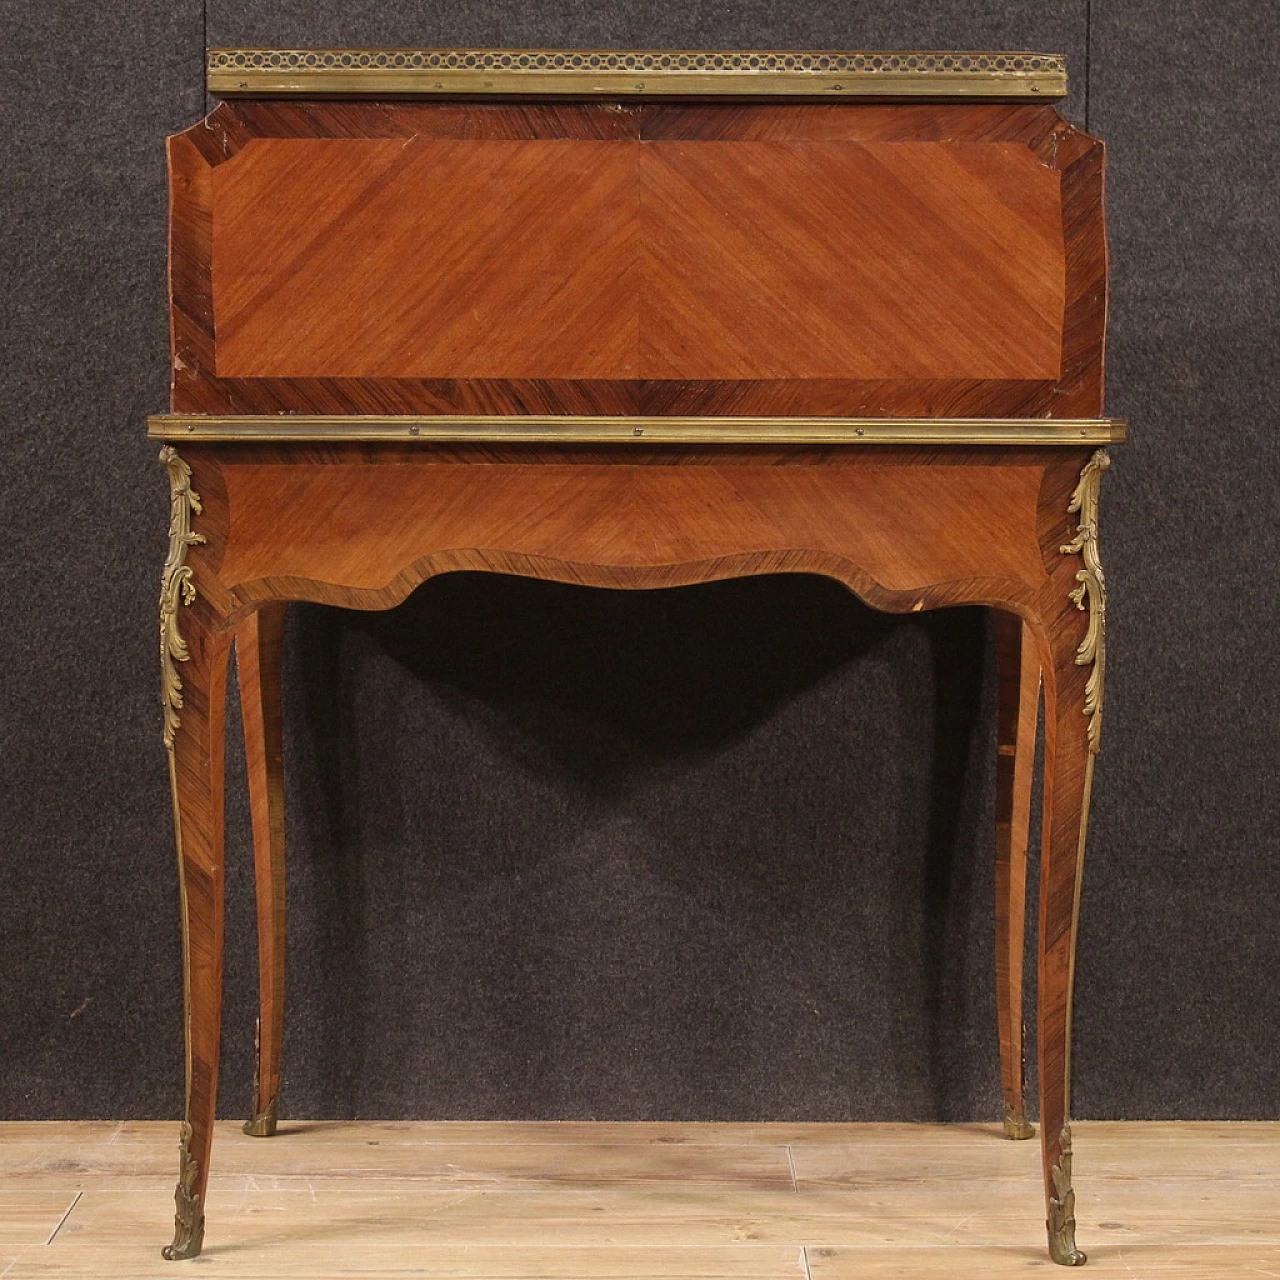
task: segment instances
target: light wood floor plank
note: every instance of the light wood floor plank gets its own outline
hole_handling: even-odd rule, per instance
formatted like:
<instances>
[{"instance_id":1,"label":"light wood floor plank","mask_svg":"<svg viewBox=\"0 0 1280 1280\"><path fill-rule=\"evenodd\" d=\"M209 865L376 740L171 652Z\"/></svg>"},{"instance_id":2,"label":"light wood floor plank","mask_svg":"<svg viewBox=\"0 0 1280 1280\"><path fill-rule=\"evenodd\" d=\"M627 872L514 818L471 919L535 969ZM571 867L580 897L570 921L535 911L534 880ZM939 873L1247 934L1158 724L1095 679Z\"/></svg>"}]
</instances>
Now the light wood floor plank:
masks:
<instances>
[{"instance_id":1,"label":"light wood floor plank","mask_svg":"<svg viewBox=\"0 0 1280 1280\"><path fill-rule=\"evenodd\" d=\"M704 1248L746 1242L821 1247L990 1247L1015 1244L1033 1253L1039 1248L1043 1210L1035 1186L990 1183L977 1195L958 1201L926 1187L857 1196L829 1191L794 1194L673 1188L668 1191L617 1188L599 1192L520 1192L461 1189L454 1193L382 1187L334 1190L314 1179L310 1188L267 1192L251 1186L209 1195L209 1245L224 1237L246 1248L272 1242L303 1250L327 1250L335 1231L363 1251L501 1245L534 1248L552 1238L565 1247L659 1248L674 1242ZM1280 1226L1275 1219L1276 1188L1269 1185L1249 1188L1235 1198L1194 1196L1188 1205L1185 1186L1153 1188L1121 1205L1103 1189L1077 1199L1080 1238L1113 1239L1123 1244L1280 1244ZM123 1246L165 1229L170 1212L162 1191L86 1191L55 1242L55 1248L87 1230L106 1244Z\"/></svg>"},{"instance_id":2,"label":"light wood floor plank","mask_svg":"<svg viewBox=\"0 0 1280 1280\"><path fill-rule=\"evenodd\" d=\"M773 1260L756 1250L647 1250L638 1255L624 1250L509 1250L490 1248L460 1252L438 1251L389 1263L333 1253L327 1262L314 1256L261 1258L251 1266L243 1256L206 1254L198 1275L253 1278L258 1280L315 1280L353 1276L365 1280L401 1280L409 1276L440 1280L667 1280L736 1280L740 1277L776 1277L780 1280L806 1280L803 1258ZM949 1250L908 1248L895 1250L807 1250L808 1274L815 1280L993 1280L1035 1274L1054 1280L1049 1261L1029 1258L1023 1250L989 1248L958 1254ZM1280 1250L1242 1246L1204 1248L1147 1246L1118 1249L1095 1247L1081 1280L1255 1280L1280 1274ZM156 1257L154 1261L81 1258L71 1263L30 1255L20 1258L3 1280L105 1280L151 1280L173 1276L173 1265Z\"/></svg>"},{"instance_id":3,"label":"light wood floor plank","mask_svg":"<svg viewBox=\"0 0 1280 1280\"><path fill-rule=\"evenodd\" d=\"M36 1121L0 1121L0 1168L2 1168L5 1150L10 1144L28 1142L66 1141L68 1135L73 1133L76 1146L110 1142L124 1127L120 1121L76 1121L40 1120ZM173 1122L143 1122L147 1123L168 1124Z\"/></svg>"},{"instance_id":4,"label":"light wood floor plank","mask_svg":"<svg viewBox=\"0 0 1280 1280\"><path fill-rule=\"evenodd\" d=\"M3 1186L0 1190L0 1256L34 1244L43 1245L56 1229L75 1201L75 1192L71 1190L45 1189L11 1189Z\"/></svg>"},{"instance_id":5,"label":"light wood floor plank","mask_svg":"<svg viewBox=\"0 0 1280 1280\"><path fill-rule=\"evenodd\" d=\"M212 1166L221 1174L254 1172L266 1168L276 1175L404 1176L450 1184L473 1182L500 1186L581 1185L669 1182L792 1188L791 1165L785 1144L669 1144L591 1140L584 1136L558 1143L486 1142L371 1138L318 1126L296 1129L286 1126L270 1141L248 1138L231 1122L217 1125ZM67 1174L75 1175L78 1187L111 1185L118 1176L168 1175L176 1166L176 1125L124 1127L115 1141L77 1146L73 1154L48 1142L6 1143L1 1175L20 1176L28 1187L34 1178L64 1186Z\"/></svg>"},{"instance_id":6,"label":"light wood floor plank","mask_svg":"<svg viewBox=\"0 0 1280 1280\"><path fill-rule=\"evenodd\" d=\"M272 1140L247 1139L230 1123L218 1126L205 1252L196 1263L166 1263L158 1255L172 1228L176 1124L0 1125L0 1280L58 1276L78 1280L214 1275L269 1280L466 1276L470 1280L700 1280L777 1277L781 1280L998 1279L1035 1270L1052 1280L1060 1274L1045 1257L1037 1143L1010 1143L989 1126L297 1124ZM1080 1244L1091 1254L1084 1280L1247 1280L1280 1275L1280 1124L1103 1124L1077 1124L1075 1173Z\"/></svg>"},{"instance_id":7,"label":"light wood floor plank","mask_svg":"<svg viewBox=\"0 0 1280 1280\"><path fill-rule=\"evenodd\" d=\"M810 1280L925 1280L930 1277L943 1277L947 1280L998 1280L1002 1277L1023 1277L1032 1274L1053 1280L1059 1275L1076 1274L1083 1280L1253 1280L1280 1275L1280 1248L1244 1246L1176 1247L1150 1245L1142 1246L1096 1246L1088 1249L1088 1263L1082 1272L1061 1271L1045 1258L1042 1265L1008 1249L983 1248L957 1253L910 1249L880 1252L811 1249L806 1251Z\"/></svg>"},{"instance_id":8,"label":"light wood floor plank","mask_svg":"<svg viewBox=\"0 0 1280 1280\"><path fill-rule=\"evenodd\" d=\"M284 1118L281 1130L360 1140L398 1141L418 1145L436 1142L515 1144L589 1142L640 1144L751 1145L898 1145L905 1141L921 1148L939 1147L972 1149L974 1139L984 1137L1001 1147L1026 1145L1007 1141L999 1124L719 1122L469 1121L339 1121ZM1274 1149L1277 1139L1275 1123L1238 1121L1074 1121L1071 1128L1077 1137L1088 1134L1095 1143L1121 1147L1136 1144L1146 1148L1212 1140ZM74 1132L76 1145L117 1142L131 1137L149 1140L176 1132L176 1120L76 1121L0 1121L0 1166L3 1170L5 1150L11 1143L50 1141L50 1135ZM220 1121L219 1133L237 1133L239 1121Z\"/></svg>"},{"instance_id":9,"label":"light wood floor plank","mask_svg":"<svg viewBox=\"0 0 1280 1280\"><path fill-rule=\"evenodd\" d=\"M266 1247L250 1270L242 1256L205 1251L196 1275L253 1276L255 1280L321 1280L325 1277L359 1276L368 1280L384 1277L465 1277L477 1280L675 1280L805 1280L801 1250L751 1247L731 1249L647 1249L638 1251L621 1248L584 1249L484 1247L434 1250L398 1256L308 1252L300 1255ZM101 1264L84 1257L71 1263L25 1256L5 1280L52 1276L70 1280L104 1280ZM173 1264L162 1261L157 1252L154 1260L132 1259L125 1270L107 1272L113 1280L154 1280L173 1276Z\"/></svg>"}]
</instances>

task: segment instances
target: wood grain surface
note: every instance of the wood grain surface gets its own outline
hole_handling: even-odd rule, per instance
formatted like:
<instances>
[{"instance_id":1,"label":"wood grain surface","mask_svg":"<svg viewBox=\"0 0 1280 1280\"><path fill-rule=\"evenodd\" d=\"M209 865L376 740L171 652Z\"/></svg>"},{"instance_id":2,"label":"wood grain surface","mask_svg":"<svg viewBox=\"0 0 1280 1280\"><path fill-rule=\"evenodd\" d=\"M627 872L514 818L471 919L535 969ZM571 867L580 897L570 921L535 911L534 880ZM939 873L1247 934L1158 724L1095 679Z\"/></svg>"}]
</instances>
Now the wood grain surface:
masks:
<instances>
[{"instance_id":1,"label":"wood grain surface","mask_svg":"<svg viewBox=\"0 0 1280 1280\"><path fill-rule=\"evenodd\" d=\"M224 378L418 378L713 381L821 378L1055 380L1061 371L1064 271L1059 178L1020 143L757 141L440 140L256 139L213 173L213 294L217 371Z\"/></svg>"},{"instance_id":2,"label":"wood grain surface","mask_svg":"<svg viewBox=\"0 0 1280 1280\"><path fill-rule=\"evenodd\" d=\"M1028 843L1042 673L1034 636L1025 622L1007 613L996 612L993 625L998 693L995 893L996 987L1005 1129L1009 1137L1022 1140L1035 1134L1028 1121L1025 1094L1025 1030L1023 1020L1023 989Z\"/></svg>"},{"instance_id":3,"label":"wood grain surface","mask_svg":"<svg viewBox=\"0 0 1280 1280\"><path fill-rule=\"evenodd\" d=\"M254 1142L228 1121L217 1126L218 1171L210 1182L210 1225L200 1273L263 1280L349 1276L380 1280L406 1275L523 1280L768 1277L772 1280L915 1280L942 1275L968 1280L1048 1274L1038 1227L1033 1147L1001 1141L999 1125L346 1123L293 1121L271 1142ZM1094 1245L1086 1274L1099 1280L1251 1280L1280 1271L1280 1234L1271 1199L1280 1170L1280 1125L1273 1123L1094 1123L1077 1123L1081 1218ZM180 1275L185 1264L164 1262L153 1243L164 1230L174 1131L172 1122L0 1123L0 1269L8 1280L47 1277L129 1280Z\"/></svg>"},{"instance_id":4,"label":"wood grain surface","mask_svg":"<svg viewBox=\"0 0 1280 1280\"><path fill-rule=\"evenodd\" d=\"M234 644L240 696L255 856L255 892L257 925L260 1011L257 1033L258 1078L255 1084L253 1113L246 1129L256 1136L269 1136L274 1130L284 1026L284 983L286 928L286 886L282 700L282 670L286 605L275 601L248 615L235 630Z\"/></svg>"},{"instance_id":5,"label":"wood grain surface","mask_svg":"<svg viewBox=\"0 0 1280 1280\"><path fill-rule=\"evenodd\" d=\"M618 586L658 586L727 576L718 563L759 559L758 573L771 571L773 555L792 553L808 557L811 570L843 560L890 595L968 579L1006 578L1034 593L1046 579L1034 511L1044 468L1034 466L763 466L746 463L699 466L637 466L546 462L530 464L481 462L427 465L223 465L231 528L219 570L220 582L241 600L257 600L277 591L365 608L390 606L434 570L526 564L539 575ZM975 536L960 539L950 536L956 520L968 521ZM386 509L398 512L395 521L375 518Z\"/></svg>"},{"instance_id":6,"label":"wood grain surface","mask_svg":"<svg viewBox=\"0 0 1280 1280\"><path fill-rule=\"evenodd\" d=\"M1095 416L1100 414L1106 276L1101 143L1071 128L1046 104L413 103L239 101L221 105L206 122L170 140L174 411L229 412L899 416Z\"/></svg>"}]
</instances>

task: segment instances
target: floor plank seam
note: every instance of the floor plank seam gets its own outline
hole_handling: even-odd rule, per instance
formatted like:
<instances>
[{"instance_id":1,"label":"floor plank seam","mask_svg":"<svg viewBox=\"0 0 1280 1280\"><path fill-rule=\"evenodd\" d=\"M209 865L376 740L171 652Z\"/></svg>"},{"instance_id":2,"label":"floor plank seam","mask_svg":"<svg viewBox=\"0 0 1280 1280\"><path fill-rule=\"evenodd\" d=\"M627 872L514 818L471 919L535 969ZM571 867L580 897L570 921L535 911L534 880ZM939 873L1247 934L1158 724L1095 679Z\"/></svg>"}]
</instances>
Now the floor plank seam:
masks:
<instances>
[{"instance_id":1,"label":"floor plank seam","mask_svg":"<svg viewBox=\"0 0 1280 1280\"><path fill-rule=\"evenodd\" d=\"M52 1244L55 1238L70 1215L79 1203L84 1193L83 1191L78 1191L75 1196L72 1202L57 1223L45 1243L46 1247Z\"/></svg>"},{"instance_id":2,"label":"floor plank seam","mask_svg":"<svg viewBox=\"0 0 1280 1280\"><path fill-rule=\"evenodd\" d=\"M793 1190L798 1194L798 1183L793 1153L792 1144L788 1143L786 1149L791 1180Z\"/></svg>"}]
</instances>

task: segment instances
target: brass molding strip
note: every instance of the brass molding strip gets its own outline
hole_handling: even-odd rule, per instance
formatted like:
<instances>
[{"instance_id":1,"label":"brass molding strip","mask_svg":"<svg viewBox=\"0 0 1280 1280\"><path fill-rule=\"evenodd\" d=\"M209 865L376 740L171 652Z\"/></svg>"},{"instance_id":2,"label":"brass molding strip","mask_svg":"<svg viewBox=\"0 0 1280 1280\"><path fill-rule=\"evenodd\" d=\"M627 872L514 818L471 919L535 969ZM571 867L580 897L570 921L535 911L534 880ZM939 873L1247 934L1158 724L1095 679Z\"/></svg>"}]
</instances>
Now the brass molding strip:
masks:
<instances>
[{"instance_id":1,"label":"brass molding strip","mask_svg":"<svg viewBox=\"0 0 1280 1280\"><path fill-rule=\"evenodd\" d=\"M1098 553L1098 504L1102 472L1110 465L1109 456L1100 448L1084 467L1067 509L1069 514L1078 514L1076 537L1059 548L1062 554L1082 556L1083 566L1076 574L1078 585L1069 595L1079 610L1088 612L1088 629L1077 650L1076 664L1092 668L1086 684L1084 712L1089 718L1088 739L1090 754L1097 754L1100 748L1105 673L1106 625L1105 619L1107 599L1104 571Z\"/></svg>"},{"instance_id":2,"label":"brass molding strip","mask_svg":"<svg viewBox=\"0 0 1280 1280\"><path fill-rule=\"evenodd\" d=\"M168 473L171 490L171 515L169 529L169 550L163 567L159 610L163 721L163 742L172 757L175 747L175 735L180 723L179 712L183 705L182 683L176 663L189 661L189 652L179 627L179 606L193 604L197 595L191 567L185 564L188 546L205 542L205 537L192 529L192 517L202 511L201 499L191 485L191 469L172 447L165 445L158 458Z\"/></svg>"},{"instance_id":3,"label":"brass molding strip","mask_svg":"<svg viewBox=\"0 0 1280 1280\"><path fill-rule=\"evenodd\" d=\"M1075 1246L1075 1198L1072 1186L1072 1149L1069 1123L1061 1129L1059 1141L1059 1158L1050 1171L1053 1191L1048 1200L1048 1216L1046 1222L1050 1255L1053 1262L1066 1266L1080 1266L1087 1261L1086 1255Z\"/></svg>"},{"instance_id":4,"label":"brass molding strip","mask_svg":"<svg viewBox=\"0 0 1280 1280\"><path fill-rule=\"evenodd\" d=\"M169 1261L196 1257L201 1252L205 1222L200 1197L194 1190L199 1170L199 1163L191 1154L190 1145L194 1136L191 1124L184 1120L181 1127L180 1148L180 1178L175 1190L175 1233L173 1243L162 1248L162 1256Z\"/></svg>"},{"instance_id":5,"label":"brass molding strip","mask_svg":"<svg viewBox=\"0 0 1280 1280\"><path fill-rule=\"evenodd\" d=\"M438 95L683 96L942 97L1059 98L1067 94L1066 61L1062 56L1024 52L928 52L612 50L328 49L214 49L207 50L207 88L214 96L431 96Z\"/></svg>"},{"instance_id":6,"label":"brass molding strip","mask_svg":"<svg viewBox=\"0 0 1280 1280\"><path fill-rule=\"evenodd\" d=\"M148 418L148 437L167 441L258 442L376 441L406 443L722 444L870 445L875 444L1009 445L1098 445L1123 442L1128 424L1122 419L1050 419L720 418L541 416L409 416L248 415L228 416L167 414Z\"/></svg>"}]
</instances>

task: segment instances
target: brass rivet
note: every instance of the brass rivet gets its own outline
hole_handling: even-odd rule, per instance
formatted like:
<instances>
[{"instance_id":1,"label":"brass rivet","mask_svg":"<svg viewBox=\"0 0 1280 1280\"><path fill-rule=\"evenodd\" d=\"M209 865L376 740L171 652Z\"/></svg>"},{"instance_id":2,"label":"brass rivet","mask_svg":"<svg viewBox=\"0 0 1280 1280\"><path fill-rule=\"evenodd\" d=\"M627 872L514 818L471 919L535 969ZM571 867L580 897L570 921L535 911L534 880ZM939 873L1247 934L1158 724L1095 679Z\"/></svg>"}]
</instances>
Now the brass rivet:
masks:
<instances>
[{"instance_id":1,"label":"brass rivet","mask_svg":"<svg viewBox=\"0 0 1280 1280\"><path fill-rule=\"evenodd\" d=\"M864 436L864 429L859 426L856 430L856 436Z\"/></svg>"},{"instance_id":2,"label":"brass rivet","mask_svg":"<svg viewBox=\"0 0 1280 1280\"><path fill-rule=\"evenodd\" d=\"M638 437L643 435L644 428L640 427L636 427L633 434Z\"/></svg>"},{"instance_id":3,"label":"brass rivet","mask_svg":"<svg viewBox=\"0 0 1280 1280\"><path fill-rule=\"evenodd\" d=\"M194 432L195 428L194 424L188 423L186 425L186 429L189 433Z\"/></svg>"},{"instance_id":4,"label":"brass rivet","mask_svg":"<svg viewBox=\"0 0 1280 1280\"><path fill-rule=\"evenodd\" d=\"M417 426L409 426L409 435L416 436L420 434L420 428Z\"/></svg>"}]
</instances>

